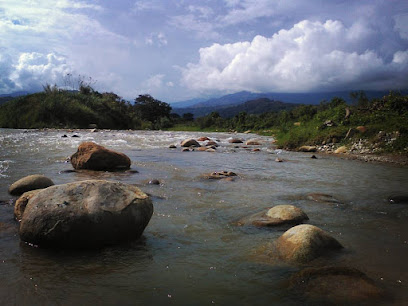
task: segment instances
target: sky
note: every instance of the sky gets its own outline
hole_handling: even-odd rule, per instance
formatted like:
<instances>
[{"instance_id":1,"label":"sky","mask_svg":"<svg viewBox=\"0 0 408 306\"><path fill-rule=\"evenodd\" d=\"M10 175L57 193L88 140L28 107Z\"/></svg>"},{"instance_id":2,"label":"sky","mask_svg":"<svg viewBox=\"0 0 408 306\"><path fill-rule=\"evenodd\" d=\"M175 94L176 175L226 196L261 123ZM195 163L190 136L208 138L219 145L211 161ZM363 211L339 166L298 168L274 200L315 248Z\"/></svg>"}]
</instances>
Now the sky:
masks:
<instances>
[{"instance_id":1,"label":"sky","mask_svg":"<svg viewBox=\"0 0 408 306\"><path fill-rule=\"evenodd\" d=\"M131 101L141 94L149 94L157 99L168 102L221 95L245 90L255 92L312 92L366 90L395 90L408 88L408 0L191 0L0 0L0 94L22 91L41 91L44 84L52 84L67 88L82 78L100 92L113 92Z\"/></svg>"}]
</instances>

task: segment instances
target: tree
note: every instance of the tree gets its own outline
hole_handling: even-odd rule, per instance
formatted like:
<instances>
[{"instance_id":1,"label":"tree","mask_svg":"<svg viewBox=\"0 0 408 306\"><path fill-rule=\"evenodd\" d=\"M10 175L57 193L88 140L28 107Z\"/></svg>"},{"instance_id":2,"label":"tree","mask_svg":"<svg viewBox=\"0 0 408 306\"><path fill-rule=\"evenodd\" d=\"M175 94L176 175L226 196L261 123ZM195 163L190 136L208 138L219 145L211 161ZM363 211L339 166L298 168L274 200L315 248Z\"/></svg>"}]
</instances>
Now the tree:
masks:
<instances>
[{"instance_id":1,"label":"tree","mask_svg":"<svg viewBox=\"0 0 408 306\"><path fill-rule=\"evenodd\" d=\"M163 117L170 118L170 113L172 109L169 104L155 99L151 96L147 94L143 95L139 95L139 97L135 99L135 103L134 107L136 112L140 114L141 119L149 121L153 123L160 120Z\"/></svg>"},{"instance_id":2,"label":"tree","mask_svg":"<svg viewBox=\"0 0 408 306\"><path fill-rule=\"evenodd\" d=\"M188 121L194 121L194 114L190 113L184 113L182 116L183 120Z\"/></svg>"}]
</instances>

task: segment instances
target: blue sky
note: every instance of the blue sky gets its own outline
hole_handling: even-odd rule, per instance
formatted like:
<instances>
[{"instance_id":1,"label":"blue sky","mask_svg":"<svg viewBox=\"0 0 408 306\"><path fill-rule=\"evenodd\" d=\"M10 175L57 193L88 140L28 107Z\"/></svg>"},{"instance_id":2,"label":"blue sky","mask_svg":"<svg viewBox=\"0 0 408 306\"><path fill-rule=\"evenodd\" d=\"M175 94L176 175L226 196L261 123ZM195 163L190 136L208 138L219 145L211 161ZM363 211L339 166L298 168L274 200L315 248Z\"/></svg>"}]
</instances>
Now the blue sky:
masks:
<instances>
[{"instance_id":1,"label":"blue sky","mask_svg":"<svg viewBox=\"0 0 408 306\"><path fill-rule=\"evenodd\" d=\"M112 91L127 99L133 99L140 94L148 93L161 100L168 102L225 94L245 90L256 92L311 92L341 90L357 90L408 89L408 0L386 0L292 0L111 0L0 0L0 94L18 91L38 91L47 83L65 86L67 74L87 76L95 80L94 87L100 91Z\"/></svg>"}]
</instances>

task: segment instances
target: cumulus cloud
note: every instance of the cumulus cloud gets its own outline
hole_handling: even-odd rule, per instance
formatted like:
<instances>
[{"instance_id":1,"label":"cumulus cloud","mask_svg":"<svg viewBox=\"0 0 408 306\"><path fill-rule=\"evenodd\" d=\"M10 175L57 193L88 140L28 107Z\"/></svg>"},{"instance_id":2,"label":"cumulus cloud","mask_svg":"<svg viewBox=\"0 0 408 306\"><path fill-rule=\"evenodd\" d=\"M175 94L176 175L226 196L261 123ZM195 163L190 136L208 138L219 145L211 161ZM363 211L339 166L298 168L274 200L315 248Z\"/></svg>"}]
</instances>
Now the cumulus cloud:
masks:
<instances>
[{"instance_id":1,"label":"cumulus cloud","mask_svg":"<svg viewBox=\"0 0 408 306\"><path fill-rule=\"evenodd\" d=\"M35 52L31 53L22 53L19 57L18 62L14 66L12 71L9 76L9 78L14 84L14 90L37 90L47 83L52 84L59 83L67 73L72 72L64 57L54 54L43 54Z\"/></svg>"},{"instance_id":2,"label":"cumulus cloud","mask_svg":"<svg viewBox=\"0 0 408 306\"><path fill-rule=\"evenodd\" d=\"M161 33L153 33L148 36L145 40L146 45L150 45L151 46L155 45L159 47L162 47L167 45L168 43L167 39L164 33L160 32Z\"/></svg>"},{"instance_id":3,"label":"cumulus cloud","mask_svg":"<svg viewBox=\"0 0 408 306\"><path fill-rule=\"evenodd\" d=\"M393 59L388 61L381 57L375 50L367 49L363 39L368 39L373 35L372 31L356 24L350 27L346 27L339 21L313 22L305 20L296 24L288 30L281 30L269 38L258 35L250 42L239 42L231 44L214 44L209 47L200 49L200 58L198 63L189 63L182 71L182 80L184 84L192 89L200 91L236 91L240 90L261 91L299 92L341 89L347 90L356 89L380 89L403 88L408 82L408 63L407 50L399 50L394 53Z\"/></svg>"}]
</instances>

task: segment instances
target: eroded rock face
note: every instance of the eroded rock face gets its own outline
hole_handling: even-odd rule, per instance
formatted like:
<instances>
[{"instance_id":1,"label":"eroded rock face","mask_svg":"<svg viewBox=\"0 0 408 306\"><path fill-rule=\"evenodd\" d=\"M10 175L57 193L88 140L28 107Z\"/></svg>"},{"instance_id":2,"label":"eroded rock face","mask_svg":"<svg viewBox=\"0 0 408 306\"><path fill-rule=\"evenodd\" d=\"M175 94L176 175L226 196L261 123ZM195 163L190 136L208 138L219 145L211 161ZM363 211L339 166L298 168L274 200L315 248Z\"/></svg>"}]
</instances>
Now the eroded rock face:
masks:
<instances>
[{"instance_id":1,"label":"eroded rock face","mask_svg":"<svg viewBox=\"0 0 408 306\"><path fill-rule=\"evenodd\" d=\"M363 273L356 269L345 267L323 267L321 268L308 268L301 271L293 276L290 281L290 289L303 296L306 300L314 305L346 305L350 303L353 305L370 305L370 300L373 305L385 298L385 292L375 284L375 282L369 278Z\"/></svg>"},{"instance_id":2,"label":"eroded rock face","mask_svg":"<svg viewBox=\"0 0 408 306\"><path fill-rule=\"evenodd\" d=\"M333 250L338 250L344 247L337 241L337 240L321 229L315 226L307 224L303 224L291 228L278 238L275 244L276 249L280 258L285 261L299 263L306 263Z\"/></svg>"},{"instance_id":3,"label":"eroded rock face","mask_svg":"<svg viewBox=\"0 0 408 306\"><path fill-rule=\"evenodd\" d=\"M30 199L39 192L42 190L33 190L31 191L26 192L22 195L21 195L19 199L17 199L17 200L14 207L14 219L20 222L21 220L27 204Z\"/></svg>"},{"instance_id":4,"label":"eroded rock face","mask_svg":"<svg viewBox=\"0 0 408 306\"><path fill-rule=\"evenodd\" d=\"M125 170L130 168L131 162L128 156L122 153L107 149L102 146L92 142L83 142L78 148L77 152L71 156L71 163L74 169L84 169L100 171L106 171Z\"/></svg>"},{"instance_id":5,"label":"eroded rock face","mask_svg":"<svg viewBox=\"0 0 408 306\"><path fill-rule=\"evenodd\" d=\"M117 182L112 182L101 180L89 180L60 185L56 185L40 191L29 200L20 223L20 240L43 247L84 248L97 247L117 243L121 241L139 238L148 224L153 212L153 206L150 198L137 187Z\"/></svg>"},{"instance_id":6,"label":"eroded rock face","mask_svg":"<svg viewBox=\"0 0 408 306\"><path fill-rule=\"evenodd\" d=\"M181 144L182 147L192 147L190 146L196 147L200 147L200 144L194 139L187 139L181 142Z\"/></svg>"},{"instance_id":7,"label":"eroded rock face","mask_svg":"<svg viewBox=\"0 0 408 306\"><path fill-rule=\"evenodd\" d=\"M257 226L277 226L285 224L298 224L304 221L309 219L307 215L299 208L292 205L278 205L271 208L267 211L258 213L246 218L242 219L238 221L238 225L246 225L251 224Z\"/></svg>"},{"instance_id":8,"label":"eroded rock face","mask_svg":"<svg viewBox=\"0 0 408 306\"><path fill-rule=\"evenodd\" d=\"M54 185L53 181L50 179L42 175L30 175L19 180L12 184L9 188L9 193L13 195L21 195L26 192L33 190L46 188L50 186Z\"/></svg>"}]
</instances>

